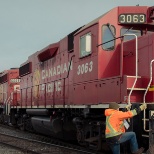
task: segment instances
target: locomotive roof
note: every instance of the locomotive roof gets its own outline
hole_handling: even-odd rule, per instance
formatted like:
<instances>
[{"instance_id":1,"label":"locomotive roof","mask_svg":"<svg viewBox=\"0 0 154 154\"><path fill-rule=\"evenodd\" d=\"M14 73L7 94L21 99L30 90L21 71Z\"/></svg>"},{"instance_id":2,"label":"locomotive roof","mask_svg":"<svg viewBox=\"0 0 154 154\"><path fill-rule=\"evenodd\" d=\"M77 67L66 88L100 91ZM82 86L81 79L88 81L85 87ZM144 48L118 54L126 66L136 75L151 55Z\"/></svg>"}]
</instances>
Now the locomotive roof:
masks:
<instances>
[{"instance_id":1,"label":"locomotive roof","mask_svg":"<svg viewBox=\"0 0 154 154\"><path fill-rule=\"evenodd\" d=\"M82 31L88 28L89 27L94 26L92 25L98 24L99 20L103 17L108 13L114 9L113 7L113 9L105 13L99 17L90 22L84 26L78 31L74 34L76 35ZM130 7L132 8L133 7L135 8L136 6L119 6L116 8L120 9L118 8L123 8L124 9ZM147 6L138 6L141 7L149 7ZM154 24L152 23L154 22L150 23L148 24ZM153 7L152 6L152 8L153 8Z\"/></svg>"},{"instance_id":2,"label":"locomotive roof","mask_svg":"<svg viewBox=\"0 0 154 154\"><path fill-rule=\"evenodd\" d=\"M107 12L95 19L84 26L78 31L74 34L76 35L80 32L87 28L92 26L93 25L97 24L99 20L109 12L111 11L109 11Z\"/></svg>"}]
</instances>

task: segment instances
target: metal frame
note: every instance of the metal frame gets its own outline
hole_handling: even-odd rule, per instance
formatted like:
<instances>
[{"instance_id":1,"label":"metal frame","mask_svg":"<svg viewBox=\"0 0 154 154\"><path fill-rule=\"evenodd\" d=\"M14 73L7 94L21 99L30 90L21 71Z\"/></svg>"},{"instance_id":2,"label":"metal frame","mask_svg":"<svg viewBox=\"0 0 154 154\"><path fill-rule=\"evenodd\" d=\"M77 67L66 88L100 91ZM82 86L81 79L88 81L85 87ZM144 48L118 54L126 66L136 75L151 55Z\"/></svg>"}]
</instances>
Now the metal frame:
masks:
<instances>
[{"instance_id":1,"label":"metal frame","mask_svg":"<svg viewBox=\"0 0 154 154\"><path fill-rule=\"evenodd\" d=\"M147 93L152 81L152 76L153 74L152 69L152 65L154 61L154 58L150 63L150 80L146 89L146 90L144 94L143 100L143 104L145 104L145 98ZM147 130L146 127L146 122L147 118L146 120L146 114L144 109L144 115L143 119L144 127L144 131L148 132L151 130Z\"/></svg>"},{"instance_id":2,"label":"metal frame","mask_svg":"<svg viewBox=\"0 0 154 154\"><path fill-rule=\"evenodd\" d=\"M135 79L134 83L132 87L128 96L128 105L131 105L130 101L130 97L133 91L138 78L138 46L137 35L133 34L124 34L123 37L128 36L135 36L136 42L136 66ZM122 51L123 53L123 44L122 46ZM122 54L122 55L123 55L124 54ZM123 63L123 60L122 61Z\"/></svg>"}]
</instances>

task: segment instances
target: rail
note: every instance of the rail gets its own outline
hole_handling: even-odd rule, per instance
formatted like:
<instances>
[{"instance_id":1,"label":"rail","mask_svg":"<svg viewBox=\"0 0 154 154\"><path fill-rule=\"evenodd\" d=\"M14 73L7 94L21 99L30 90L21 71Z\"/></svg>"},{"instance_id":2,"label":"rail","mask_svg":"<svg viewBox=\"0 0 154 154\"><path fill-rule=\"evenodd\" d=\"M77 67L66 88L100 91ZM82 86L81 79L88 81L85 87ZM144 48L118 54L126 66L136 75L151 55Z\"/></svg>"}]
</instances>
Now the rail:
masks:
<instances>
[{"instance_id":1,"label":"rail","mask_svg":"<svg viewBox=\"0 0 154 154\"><path fill-rule=\"evenodd\" d=\"M135 48L136 52L136 69L135 76L135 80L132 87L128 96L128 105L131 105L130 101L130 97L133 91L138 78L138 44L137 35L133 34L124 34L124 38L126 36L135 36L136 42L136 50ZM122 53L123 51L123 44L122 46ZM123 59L123 58L122 57L122 59Z\"/></svg>"},{"instance_id":2,"label":"rail","mask_svg":"<svg viewBox=\"0 0 154 154\"><path fill-rule=\"evenodd\" d=\"M143 104L145 104L145 98L147 94L149 88L152 82L152 76L153 74L152 69L152 65L154 61L154 58L150 63L150 80L147 87L143 97ZM143 119L144 125L144 131L148 132L151 130L147 130L146 127L146 114L144 109L144 115Z\"/></svg>"},{"instance_id":3,"label":"rail","mask_svg":"<svg viewBox=\"0 0 154 154\"><path fill-rule=\"evenodd\" d=\"M56 154L59 153L63 152L66 153L87 154L96 154L96 150L90 149L83 147L79 146L78 144L66 142L67 141L62 141L58 139L53 138L50 136L46 136L30 133L17 130L11 127L11 128L5 125L0 125L0 144L4 144L20 150L24 152L25 153L37 154L56 153ZM102 154L102 152L97 152L97 154Z\"/></svg>"}]
</instances>

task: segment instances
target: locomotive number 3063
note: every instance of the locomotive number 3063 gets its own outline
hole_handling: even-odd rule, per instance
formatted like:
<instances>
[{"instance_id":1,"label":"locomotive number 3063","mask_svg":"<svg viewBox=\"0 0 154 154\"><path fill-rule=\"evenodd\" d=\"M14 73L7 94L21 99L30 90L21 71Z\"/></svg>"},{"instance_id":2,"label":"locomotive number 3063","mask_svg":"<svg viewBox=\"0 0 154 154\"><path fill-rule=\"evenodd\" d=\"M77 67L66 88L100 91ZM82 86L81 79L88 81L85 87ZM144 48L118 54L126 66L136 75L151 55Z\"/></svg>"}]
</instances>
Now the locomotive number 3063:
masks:
<instances>
[{"instance_id":1,"label":"locomotive number 3063","mask_svg":"<svg viewBox=\"0 0 154 154\"><path fill-rule=\"evenodd\" d=\"M119 22L125 24L127 24L132 23L130 24L134 23L132 24L139 23L145 23L146 19L145 14L121 14L119 17Z\"/></svg>"},{"instance_id":2,"label":"locomotive number 3063","mask_svg":"<svg viewBox=\"0 0 154 154\"><path fill-rule=\"evenodd\" d=\"M77 74L79 75L82 74L90 72L92 72L93 68L93 61L91 61L91 62L79 65L78 68Z\"/></svg>"}]
</instances>

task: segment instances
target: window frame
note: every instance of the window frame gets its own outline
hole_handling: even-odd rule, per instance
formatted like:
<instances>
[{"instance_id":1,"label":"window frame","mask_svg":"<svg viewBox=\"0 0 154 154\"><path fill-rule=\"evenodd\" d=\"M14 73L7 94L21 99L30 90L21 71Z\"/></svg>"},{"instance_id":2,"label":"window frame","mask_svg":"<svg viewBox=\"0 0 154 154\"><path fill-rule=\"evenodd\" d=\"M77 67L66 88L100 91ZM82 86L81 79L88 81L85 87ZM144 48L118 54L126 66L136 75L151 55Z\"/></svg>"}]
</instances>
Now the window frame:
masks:
<instances>
[{"instance_id":1,"label":"window frame","mask_svg":"<svg viewBox=\"0 0 154 154\"><path fill-rule=\"evenodd\" d=\"M138 29L130 29L131 32L134 31L140 31L140 35L141 34L140 36L136 35L139 37L142 36L143 35L142 32L143 34L142 30ZM121 27L120 31L120 35L123 36L122 31L123 29L127 30L130 28L128 27L129 28L125 27ZM124 40L124 42L130 41L136 38L134 37L131 39ZM129 31L127 32L129 33L126 33L123 34L135 34L137 33L130 33L129 32Z\"/></svg>"},{"instance_id":2,"label":"window frame","mask_svg":"<svg viewBox=\"0 0 154 154\"><path fill-rule=\"evenodd\" d=\"M81 36L80 35L79 42L79 57L82 58L89 56L92 54L92 37L92 33L90 32L88 32L86 33ZM82 56L81 45L81 39L89 35L91 37L90 44L90 49L91 51L88 52L86 51L83 52L87 52L87 54L83 55ZM86 45L85 43L85 47L86 49Z\"/></svg>"},{"instance_id":3,"label":"window frame","mask_svg":"<svg viewBox=\"0 0 154 154\"><path fill-rule=\"evenodd\" d=\"M106 51L112 51L115 50L116 40L113 40L114 41L113 49L106 49L106 48L104 48L104 44L101 45L102 49ZM103 28L105 26L108 27L109 30L110 30L109 27L107 26L108 24L104 24L104 25L103 24L101 29L101 39L102 39L102 43L103 43L103 36L104 36L104 31L103 31ZM116 29L114 25L109 25L114 28L114 33L116 35ZM114 39L114 36L113 39ZM111 39L112 40L112 39ZM107 42L107 41L106 41ZM104 43L105 43L105 42Z\"/></svg>"}]
</instances>

